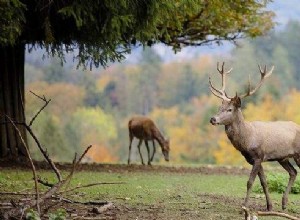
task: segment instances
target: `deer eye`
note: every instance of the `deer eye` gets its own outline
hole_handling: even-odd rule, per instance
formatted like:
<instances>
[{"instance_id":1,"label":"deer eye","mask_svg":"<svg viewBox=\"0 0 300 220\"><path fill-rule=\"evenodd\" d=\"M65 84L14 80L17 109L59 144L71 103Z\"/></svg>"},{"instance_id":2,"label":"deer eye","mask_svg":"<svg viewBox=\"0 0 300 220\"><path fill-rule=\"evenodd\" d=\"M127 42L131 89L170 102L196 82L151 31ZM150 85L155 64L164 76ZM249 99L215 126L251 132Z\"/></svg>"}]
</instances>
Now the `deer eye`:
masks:
<instances>
[{"instance_id":1,"label":"deer eye","mask_svg":"<svg viewBox=\"0 0 300 220\"><path fill-rule=\"evenodd\" d=\"M232 109L228 109L227 112L232 112Z\"/></svg>"}]
</instances>

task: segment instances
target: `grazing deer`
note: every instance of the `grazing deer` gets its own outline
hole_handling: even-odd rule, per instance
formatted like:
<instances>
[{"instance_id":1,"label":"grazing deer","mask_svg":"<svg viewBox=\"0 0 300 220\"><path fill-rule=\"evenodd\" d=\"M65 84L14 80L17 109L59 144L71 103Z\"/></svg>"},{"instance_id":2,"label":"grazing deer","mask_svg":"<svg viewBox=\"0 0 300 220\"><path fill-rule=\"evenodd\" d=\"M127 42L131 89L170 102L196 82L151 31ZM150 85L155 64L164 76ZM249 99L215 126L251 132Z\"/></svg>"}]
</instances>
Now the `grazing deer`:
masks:
<instances>
[{"instance_id":1,"label":"grazing deer","mask_svg":"<svg viewBox=\"0 0 300 220\"><path fill-rule=\"evenodd\" d=\"M250 193L254 180L258 174L266 199L267 207L268 210L272 210L272 204L269 196L267 184L263 168L261 164L262 162L271 161L278 161L281 166L289 173L289 181L282 198L282 209L285 209L288 201L288 195L295 180L297 172L288 159L292 157L300 168L300 126L290 121L285 121L265 122L257 121L249 122L245 121L241 109L241 99L242 99L255 93L263 83L265 79L271 75L274 68L274 65L268 73L265 65L264 70L259 66L261 76L261 80L255 88L251 90L250 81L246 94L238 96L237 94L233 97L229 97L225 91L226 81L225 83L226 76L232 69L224 72L224 62L220 69L218 62L217 69L222 77L222 87L220 90L215 88L212 84L210 77L209 79L210 89L213 94L223 100L220 108L217 114L210 119L211 124L216 125L225 125L225 131L229 139L235 148L240 151L248 163L252 165L252 168L249 179L247 183L247 192L244 204L247 208Z\"/></svg>"},{"instance_id":2,"label":"grazing deer","mask_svg":"<svg viewBox=\"0 0 300 220\"><path fill-rule=\"evenodd\" d=\"M129 138L130 140L129 149L128 164L130 164L131 147L133 139L135 136L138 140L139 138L138 148L139 154L143 165L145 164L144 163L140 148L143 139L146 146L148 154L148 165L150 165L153 160L156 149L154 140L158 141L159 145L161 146L162 152L166 161L169 161L169 150L170 152L169 144L169 140L164 138L163 136L152 120L144 116L135 116L129 120L128 126L129 132ZM151 158L150 155L150 150L148 144L148 140L152 140L153 146L153 152Z\"/></svg>"}]
</instances>

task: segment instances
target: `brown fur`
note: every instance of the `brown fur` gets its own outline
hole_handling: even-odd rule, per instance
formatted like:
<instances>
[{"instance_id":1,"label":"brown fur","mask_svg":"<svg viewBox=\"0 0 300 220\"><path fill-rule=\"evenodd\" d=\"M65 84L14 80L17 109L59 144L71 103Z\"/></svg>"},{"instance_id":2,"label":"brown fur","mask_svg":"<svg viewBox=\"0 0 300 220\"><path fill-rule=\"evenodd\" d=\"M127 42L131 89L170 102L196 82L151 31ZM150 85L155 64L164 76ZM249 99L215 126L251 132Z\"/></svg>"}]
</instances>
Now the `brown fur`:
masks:
<instances>
[{"instance_id":1,"label":"brown fur","mask_svg":"<svg viewBox=\"0 0 300 220\"><path fill-rule=\"evenodd\" d=\"M168 161L169 159L169 140L165 139L155 124L150 118L143 116L135 116L130 119L128 123L129 135L130 142L129 147L128 165L130 163L131 147L134 137L138 139L139 139L138 149L142 163L143 165L144 163L143 158L140 149L141 142L144 141L147 149L148 155L148 165L150 165L153 160L156 149L154 139L158 142L161 147L165 160ZM151 158L150 155L150 150L148 144L149 139L150 140L151 140L153 144L153 152Z\"/></svg>"}]
</instances>

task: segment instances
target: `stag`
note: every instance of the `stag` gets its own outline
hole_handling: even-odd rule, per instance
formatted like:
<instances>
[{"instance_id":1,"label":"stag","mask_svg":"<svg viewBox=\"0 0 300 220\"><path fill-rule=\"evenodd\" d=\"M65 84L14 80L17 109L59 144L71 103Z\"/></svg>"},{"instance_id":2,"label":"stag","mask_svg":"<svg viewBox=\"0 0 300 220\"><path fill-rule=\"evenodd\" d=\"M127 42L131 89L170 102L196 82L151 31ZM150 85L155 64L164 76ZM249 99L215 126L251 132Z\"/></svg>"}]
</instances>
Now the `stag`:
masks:
<instances>
[{"instance_id":1,"label":"stag","mask_svg":"<svg viewBox=\"0 0 300 220\"><path fill-rule=\"evenodd\" d=\"M130 142L129 145L129 149L128 164L130 164L130 159L132 142L135 136L135 138L139 139L138 148L138 149L142 164L144 165L144 163L140 148L143 140L145 143L148 155L148 165L150 165L153 160L155 152L156 152L155 141L156 140L159 144L162 150L162 152L166 161L169 161L169 150L170 152L169 144L169 140L165 138L164 137L155 124L150 118L143 116L135 116L130 119L128 123L129 134L129 138ZM152 140L153 146L153 152L151 158L150 155L150 151L148 143L149 140Z\"/></svg>"},{"instance_id":2,"label":"stag","mask_svg":"<svg viewBox=\"0 0 300 220\"><path fill-rule=\"evenodd\" d=\"M222 77L222 89L216 89L209 78L210 89L213 94L222 100L222 104L217 114L210 119L211 125L224 125L227 136L233 145L245 158L248 163L252 165L252 167L249 179L247 183L247 191L244 204L247 207L252 186L257 174L258 176L266 198L267 210L271 211L272 207L262 163L268 161L278 161L281 166L289 173L289 181L282 198L282 209L285 210L288 200L288 195L296 178L297 172L288 159L292 158L300 168L300 126L290 121L279 121L267 122L257 121L249 122L245 121L241 109L241 99L252 95L260 88L263 83L272 73L274 65L268 72L266 66L263 69L258 65L261 76L261 80L254 89L251 89L250 82L246 93L238 96L237 93L234 97L230 97L225 93L226 81L226 76L232 69L225 71L224 68L224 64L220 67L218 62L217 69Z\"/></svg>"}]
</instances>

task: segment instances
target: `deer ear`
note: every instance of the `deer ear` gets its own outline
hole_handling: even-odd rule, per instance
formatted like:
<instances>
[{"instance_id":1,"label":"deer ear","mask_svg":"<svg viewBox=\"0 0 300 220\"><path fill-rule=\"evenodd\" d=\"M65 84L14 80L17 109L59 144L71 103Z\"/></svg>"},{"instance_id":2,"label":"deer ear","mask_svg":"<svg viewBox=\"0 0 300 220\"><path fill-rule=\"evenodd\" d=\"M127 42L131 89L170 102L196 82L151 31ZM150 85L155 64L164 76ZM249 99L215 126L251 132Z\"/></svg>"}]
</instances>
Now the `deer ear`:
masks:
<instances>
[{"instance_id":1,"label":"deer ear","mask_svg":"<svg viewBox=\"0 0 300 220\"><path fill-rule=\"evenodd\" d=\"M241 101L240 97L236 94L234 98L232 98L233 103L235 107L240 108L241 106Z\"/></svg>"},{"instance_id":2,"label":"deer ear","mask_svg":"<svg viewBox=\"0 0 300 220\"><path fill-rule=\"evenodd\" d=\"M236 104L239 109L241 106L241 98L239 97L237 97L237 103Z\"/></svg>"},{"instance_id":3,"label":"deer ear","mask_svg":"<svg viewBox=\"0 0 300 220\"><path fill-rule=\"evenodd\" d=\"M235 100L234 105L238 108L240 108L242 106L242 102L240 97L237 96Z\"/></svg>"}]
</instances>

